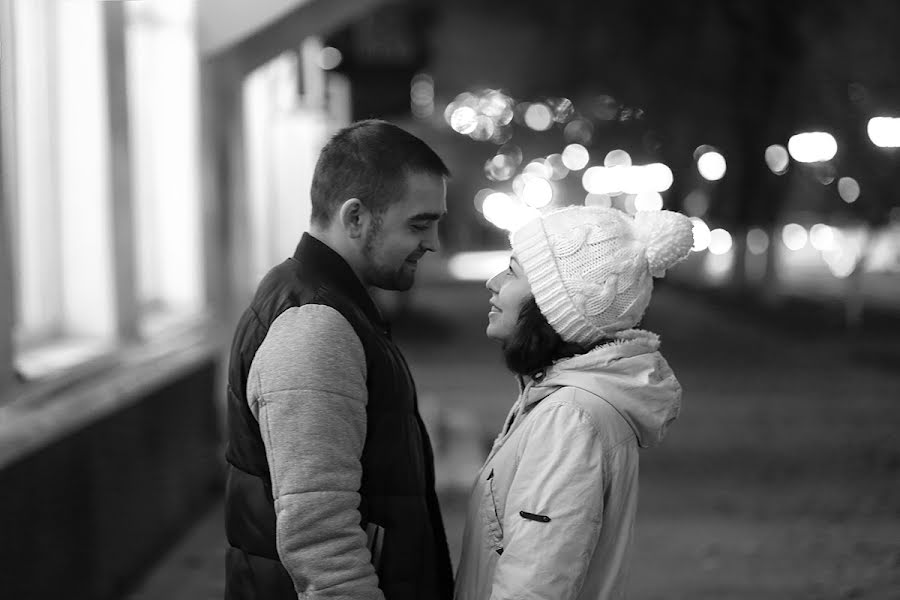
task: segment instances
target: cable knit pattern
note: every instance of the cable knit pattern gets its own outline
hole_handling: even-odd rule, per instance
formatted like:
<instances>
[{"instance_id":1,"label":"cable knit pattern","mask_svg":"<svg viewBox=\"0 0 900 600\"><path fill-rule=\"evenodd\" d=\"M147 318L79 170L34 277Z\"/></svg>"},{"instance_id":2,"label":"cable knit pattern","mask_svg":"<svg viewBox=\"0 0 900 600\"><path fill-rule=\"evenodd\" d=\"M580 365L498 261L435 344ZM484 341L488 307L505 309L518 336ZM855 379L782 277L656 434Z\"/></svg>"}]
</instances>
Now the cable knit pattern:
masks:
<instances>
[{"instance_id":1,"label":"cable knit pattern","mask_svg":"<svg viewBox=\"0 0 900 600\"><path fill-rule=\"evenodd\" d=\"M652 295L652 278L663 276L666 270L687 256L693 243L691 220L680 214L669 211L641 212L634 218L617 209L577 206L554 211L533 220L511 235L512 247L526 274L538 306L553 328L567 341L589 346L604 337L632 327L640 321Z\"/></svg>"}]
</instances>

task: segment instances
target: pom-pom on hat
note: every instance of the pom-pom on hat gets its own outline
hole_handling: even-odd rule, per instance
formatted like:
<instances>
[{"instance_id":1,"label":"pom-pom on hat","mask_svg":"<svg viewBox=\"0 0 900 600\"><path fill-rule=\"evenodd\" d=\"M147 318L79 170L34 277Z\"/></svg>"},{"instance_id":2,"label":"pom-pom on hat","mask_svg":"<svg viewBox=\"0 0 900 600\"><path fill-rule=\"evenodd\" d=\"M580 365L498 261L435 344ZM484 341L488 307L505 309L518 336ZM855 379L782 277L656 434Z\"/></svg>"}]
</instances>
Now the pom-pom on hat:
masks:
<instances>
[{"instance_id":1,"label":"pom-pom on hat","mask_svg":"<svg viewBox=\"0 0 900 600\"><path fill-rule=\"evenodd\" d=\"M580 206L574 206L553 211L532 220L511 234L512 249L524 270L539 309L554 329L565 341L589 347L617 332L634 327L641 319L650 301L654 277L662 277L666 270L687 257L693 244L692 223L686 216L670 211L639 212L633 217L617 209Z\"/></svg>"}]
</instances>

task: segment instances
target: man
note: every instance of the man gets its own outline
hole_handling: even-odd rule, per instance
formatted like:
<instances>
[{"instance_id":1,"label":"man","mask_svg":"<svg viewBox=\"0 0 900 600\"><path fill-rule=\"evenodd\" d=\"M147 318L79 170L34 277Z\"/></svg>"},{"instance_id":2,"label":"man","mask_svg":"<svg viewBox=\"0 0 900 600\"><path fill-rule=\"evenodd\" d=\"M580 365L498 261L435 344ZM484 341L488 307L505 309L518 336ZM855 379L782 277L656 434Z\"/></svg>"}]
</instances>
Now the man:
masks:
<instances>
[{"instance_id":1,"label":"man","mask_svg":"<svg viewBox=\"0 0 900 600\"><path fill-rule=\"evenodd\" d=\"M367 288L407 290L412 286L418 261L428 252L438 250L438 222L446 212L446 165L424 142L388 122L360 121L338 132L320 152L311 187L312 213L310 234L304 234L293 257L271 270L261 282L254 299L239 321L233 343L228 378L228 479L226 493L226 530L229 543L226 560L226 599L342 598L431 600L452 597L451 564L434 484L433 456L428 436L419 414L414 384L407 366Z\"/></svg>"}]
</instances>

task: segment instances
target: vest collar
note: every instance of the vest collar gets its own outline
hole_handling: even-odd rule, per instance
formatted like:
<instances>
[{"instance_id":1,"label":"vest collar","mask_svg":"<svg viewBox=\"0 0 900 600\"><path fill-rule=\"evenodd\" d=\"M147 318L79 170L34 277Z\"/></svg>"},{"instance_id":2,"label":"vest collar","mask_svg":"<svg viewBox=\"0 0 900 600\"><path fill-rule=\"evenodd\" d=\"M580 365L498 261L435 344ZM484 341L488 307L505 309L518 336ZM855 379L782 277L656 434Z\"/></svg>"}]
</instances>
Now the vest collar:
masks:
<instances>
[{"instance_id":1,"label":"vest collar","mask_svg":"<svg viewBox=\"0 0 900 600\"><path fill-rule=\"evenodd\" d=\"M308 233L304 232L294 254L293 259L314 271L325 281L345 295L355 304L360 307L371 321L382 326L387 330L388 325L369 293L345 259L326 244Z\"/></svg>"}]
</instances>

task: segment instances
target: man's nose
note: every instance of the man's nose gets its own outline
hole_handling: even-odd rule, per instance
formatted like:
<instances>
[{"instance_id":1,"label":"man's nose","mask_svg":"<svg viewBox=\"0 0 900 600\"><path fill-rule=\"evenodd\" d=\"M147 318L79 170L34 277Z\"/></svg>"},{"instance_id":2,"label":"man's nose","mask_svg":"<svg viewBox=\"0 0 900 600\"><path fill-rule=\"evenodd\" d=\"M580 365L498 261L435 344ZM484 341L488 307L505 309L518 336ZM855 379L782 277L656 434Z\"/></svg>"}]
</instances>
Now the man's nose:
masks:
<instances>
[{"instance_id":1,"label":"man's nose","mask_svg":"<svg viewBox=\"0 0 900 600\"><path fill-rule=\"evenodd\" d=\"M440 250L440 241L438 232L437 227L434 227L425 240L423 244L423 248L428 251L436 252Z\"/></svg>"}]
</instances>

